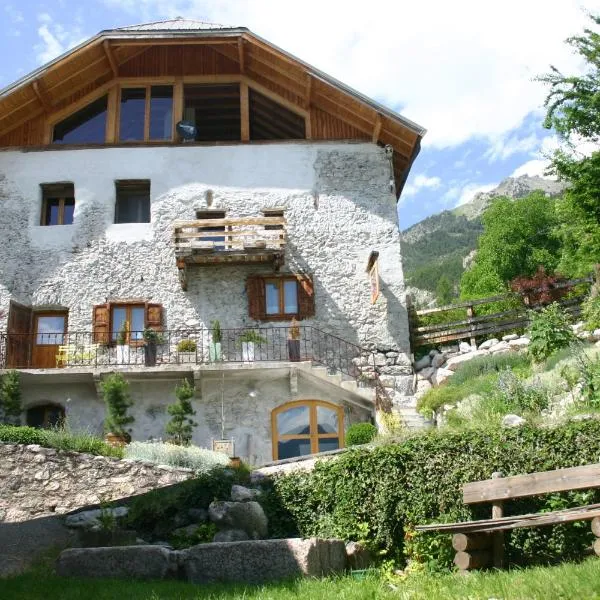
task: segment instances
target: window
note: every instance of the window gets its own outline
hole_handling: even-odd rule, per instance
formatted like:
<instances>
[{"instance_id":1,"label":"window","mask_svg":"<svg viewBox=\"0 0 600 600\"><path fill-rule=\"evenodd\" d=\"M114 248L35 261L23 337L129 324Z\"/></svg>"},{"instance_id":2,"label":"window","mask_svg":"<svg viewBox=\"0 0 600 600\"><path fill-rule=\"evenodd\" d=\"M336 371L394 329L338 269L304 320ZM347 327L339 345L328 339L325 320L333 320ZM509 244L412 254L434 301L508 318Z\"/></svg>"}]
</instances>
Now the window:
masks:
<instances>
[{"instance_id":1,"label":"window","mask_svg":"<svg viewBox=\"0 0 600 600\"><path fill-rule=\"evenodd\" d=\"M146 86L135 88L122 88L121 93L119 124L119 140L123 142L132 141L149 141L171 140L173 129L173 86Z\"/></svg>"},{"instance_id":2,"label":"window","mask_svg":"<svg viewBox=\"0 0 600 600\"><path fill-rule=\"evenodd\" d=\"M119 339L119 333L123 330L126 344L140 344L143 340L143 329L150 328L160 332L162 328L162 305L155 303L144 302L143 300L120 300L94 306L93 311L93 334L94 343L101 344L115 344Z\"/></svg>"},{"instance_id":3,"label":"window","mask_svg":"<svg viewBox=\"0 0 600 600\"><path fill-rule=\"evenodd\" d=\"M105 95L86 106L55 125L53 132L53 143L70 144L97 143L104 143L106 138L106 128L107 116L108 96Z\"/></svg>"},{"instance_id":4,"label":"window","mask_svg":"<svg viewBox=\"0 0 600 600\"><path fill-rule=\"evenodd\" d=\"M250 88L249 93L249 116L250 140L296 139L305 139L305 119L274 101Z\"/></svg>"},{"instance_id":5,"label":"window","mask_svg":"<svg viewBox=\"0 0 600 600\"><path fill-rule=\"evenodd\" d=\"M57 183L55 184L41 184L42 192L42 201L41 224L45 226L56 225L69 225L73 223L75 203L74 192L74 187L72 183Z\"/></svg>"},{"instance_id":6,"label":"window","mask_svg":"<svg viewBox=\"0 0 600 600\"><path fill-rule=\"evenodd\" d=\"M48 403L27 409L26 416L26 421L28 426L38 428L53 428L59 426L64 422L65 416L65 411L62 406Z\"/></svg>"},{"instance_id":7,"label":"window","mask_svg":"<svg viewBox=\"0 0 600 600\"><path fill-rule=\"evenodd\" d=\"M197 220L224 219L226 215L225 211L215 210L205 210L203 211L196 211ZM204 237L199 238L201 242L212 242L217 248L215 249L225 249L225 236L210 236ZM225 226L208 226L206 227L199 227L197 232L225 232Z\"/></svg>"},{"instance_id":8,"label":"window","mask_svg":"<svg viewBox=\"0 0 600 600\"><path fill-rule=\"evenodd\" d=\"M146 223L150 222L150 181L146 180L124 180L116 182L115 223Z\"/></svg>"},{"instance_id":9,"label":"window","mask_svg":"<svg viewBox=\"0 0 600 600\"><path fill-rule=\"evenodd\" d=\"M314 292L312 279L306 275L293 275L276 277L270 276L253 275L248 277L246 287L249 303L249 316L254 319L266 321L271 320L291 320L293 316L298 319L304 319L314 316L315 312Z\"/></svg>"},{"instance_id":10,"label":"window","mask_svg":"<svg viewBox=\"0 0 600 600\"><path fill-rule=\"evenodd\" d=\"M272 414L273 459L278 460L341 448L344 443L344 416L342 407L327 402L316 400L302 400L287 403L275 409Z\"/></svg>"}]
</instances>

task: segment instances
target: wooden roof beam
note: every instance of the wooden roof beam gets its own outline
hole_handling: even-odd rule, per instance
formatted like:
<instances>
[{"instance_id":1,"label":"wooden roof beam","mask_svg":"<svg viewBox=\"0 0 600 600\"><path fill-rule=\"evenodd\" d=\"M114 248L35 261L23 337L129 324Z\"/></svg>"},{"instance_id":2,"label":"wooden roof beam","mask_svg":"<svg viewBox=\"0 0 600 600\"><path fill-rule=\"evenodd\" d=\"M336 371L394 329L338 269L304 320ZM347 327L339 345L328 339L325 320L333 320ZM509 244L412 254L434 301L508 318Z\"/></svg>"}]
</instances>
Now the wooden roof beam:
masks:
<instances>
[{"instance_id":1,"label":"wooden roof beam","mask_svg":"<svg viewBox=\"0 0 600 600\"><path fill-rule=\"evenodd\" d=\"M237 42L238 46L238 59L240 66L240 73L243 74L245 73L245 54L244 41L242 37L239 37Z\"/></svg>"},{"instance_id":2,"label":"wooden roof beam","mask_svg":"<svg viewBox=\"0 0 600 600\"><path fill-rule=\"evenodd\" d=\"M372 140L375 145L378 141L382 126L382 119L380 114L378 113L376 117L376 118L373 130Z\"/></svg>"},{"instance_id":3,"label":"wooden roof beam","mask_svg":"<svg viewBox=\"0 0 600 600\"><path fill-rule=\"evenodd\" d=\"M32 87L38 99L46 112L50 112L52 107L51 104L41 89L40 84L37 79L32 82Z\"/></svg>"},{"instance_id":4,"label":"wooden roof beam","mask_svg":"<svg viewBox=\"0 0 600 600\"><path fill-rule=\"evenodd\" d=\"M118 77L119 73L118 72L118 64L113 54L110 44L109 40L104 40L102 45L103 45L104 52L109 63L114 77Z\"/></svg>"},{"instance_id":5,"label":"wooden roof beam","mask_svg":"<svg viewBox=\"0 0 600 600\"><path fill-rule=\"evenodd\" d=\"M306 107L310 109L311 104L312 100L312 83L313 79L310 73L307 73L305 92L305 97Z\"/></svg>"}]
</instances>

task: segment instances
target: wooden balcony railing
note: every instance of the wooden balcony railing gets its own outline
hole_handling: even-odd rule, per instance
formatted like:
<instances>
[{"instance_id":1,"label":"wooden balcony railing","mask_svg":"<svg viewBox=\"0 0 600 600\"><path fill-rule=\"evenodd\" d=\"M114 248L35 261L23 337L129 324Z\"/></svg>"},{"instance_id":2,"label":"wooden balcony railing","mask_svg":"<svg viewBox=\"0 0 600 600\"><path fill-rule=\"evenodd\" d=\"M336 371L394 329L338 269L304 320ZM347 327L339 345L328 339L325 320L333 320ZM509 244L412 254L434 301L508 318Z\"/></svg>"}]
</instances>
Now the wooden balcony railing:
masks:
<instances>
[{"instance_id":1,"label":"wooden balcony railing","mask_svg":"<svg viewBox=\"0 0 600 600\"><path fill-rule=\"evenodd\" d=\"M193 264L204 265L258 263L273 263L277 269L283 264L286 244L286 219L282 216L266 216L262 217L252 217L207 219L175 222L173 238L178 268L183 289L187 287L187 265Z\"/></svg>"}]
</instances>

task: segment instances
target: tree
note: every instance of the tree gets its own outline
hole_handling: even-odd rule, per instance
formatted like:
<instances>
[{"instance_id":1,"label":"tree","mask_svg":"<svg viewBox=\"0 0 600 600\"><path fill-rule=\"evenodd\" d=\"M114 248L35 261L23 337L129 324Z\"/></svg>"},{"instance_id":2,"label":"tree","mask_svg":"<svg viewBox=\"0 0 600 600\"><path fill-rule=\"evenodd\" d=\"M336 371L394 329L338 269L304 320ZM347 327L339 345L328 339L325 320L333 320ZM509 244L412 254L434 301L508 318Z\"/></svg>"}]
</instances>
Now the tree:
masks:
<instances>
[{"instance_id":1,"label":"tree","mask_svg":"<svg viewBox=\"0 0 600 600\"><path fill-rule=\"evenodd\" d=\"M128 409L133 403L129 393L129 386L122 373L111 373L101 382L101 387L106 408L106 414L104 427L106 432L128 439L131 431L125 427L134 421L134 417L128 414Z\"/></svg>"},{"instance_id":2,"label":"tree","mask_svg":"<svg viewBox=\"0 0 600 600\"><path fill-rule=\"evenodd\" d=\"M185 378L175 389L175 394L177 401L166 408L172 419L166 424L166 433L171 436L171 441L176 444L181 445L189 445L192 438L193 428L198 424L191 418L196 414L192 407L191 400L194 396L195 391L193 385Z\"/></svg>"},{"instance_id":3,"label":"tree","mask_svg":"<svg viewBox=\"0 0 600 600\"><path fill-rule=\"evenodd\" d=\"M450 281L446 275L442 275L438 281L436 288L436 298L438 306L443 306L451 303L453 296L453 290L452 285Z\"/></svg>"},{"instance_id":4,"label":"tree","mask_svg":"<svg viewBox=\"0 0 600 600\"><path fill-rule=\"evenodd\" d=\"M461 298L470 299L506 292L508 282L518 276L532 276L540 266L552 273L558 264L560 251L560 242L555 231L557 220L554 200L549 198L542 192L534 192L524 198L514 201L507 198L497 198L483 214L484 233L479 237L477 254L473 267L465 272L461 279Z\"/></svg>"},{"instance_id":5,"label":"tree","mask_svg":"<svg viewBox=\"0 0 600 600\"><path fill-rule=\"evenodd\" d=\"M0 409L4 416L4 421L8 424L17 425L21 425L22 397L20 383L20 375L18 371L12 370L2 376L0 384Z\"/></svg>"}]
</instances>

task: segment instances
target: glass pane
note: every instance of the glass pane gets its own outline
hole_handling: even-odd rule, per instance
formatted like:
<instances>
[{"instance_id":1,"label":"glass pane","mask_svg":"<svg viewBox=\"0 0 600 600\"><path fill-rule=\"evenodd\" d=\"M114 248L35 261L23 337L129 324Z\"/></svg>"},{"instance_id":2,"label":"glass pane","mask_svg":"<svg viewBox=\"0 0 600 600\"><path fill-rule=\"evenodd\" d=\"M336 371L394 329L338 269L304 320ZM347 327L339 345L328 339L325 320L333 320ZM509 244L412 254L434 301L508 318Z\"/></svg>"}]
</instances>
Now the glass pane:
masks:
<instances>
[{"instance_id":1,"label":"glass pane","mask_svg":"<svg viewBox=\"0 0 600 600\"><path fill-rule=\"evenodd\" d=\"M317 406L317 413L318 433L338 433L339 429L338 412L322 406Z\"/></svg>"},{"instance_id":2,"label":"glass pane","mask_svg":"<svg viewBox=\"0 0 600 600\"><path fill-rule=\"evenodd\" d=\"M44 222L45 225L57 225L59 217L59 211L60 199L46 199L46 212Z\"/></svg>"},{"instance_id":3,"label":"glass pane","mask_svg":"<svg viewBox=\"0 0 600 600\"><path fill-rule=\"evenodd\" d=\"M73 222L74 211L75 203L75 199L65 199L64 203L63 224L72 224Z\"/></svg>"},{"instance_id":4,"label":"glass pane","mask_svg":"<svg viewBox=\"0 0 600 600\"><path fill-rule=\"evenodd\" d=\"M104 143L106 130L107 104L107 95L87 105L87 106L60 122L54 128L53 139L53 143Z\"/></svg>"},{"instance_id":5,"label":"glass pane","mask_svg":"<svg viewBox=\"0 0 600 600\"><path fill-rule=\"evenodd\" d=\"M296 314L298 311L297 281L284 281L284 312L287 314Z\"/></svg>"},{"instance_id":6,"label":"glass pane","mask_svg":"<svg viewBox=\"0 0 600 600\"><path fill-rule=\"evenodd\" d=\"M145 88L134 88L130 89L123 89L121 93L120 118L120 124L119 137L120 141L139 141L144 139L145 100L146 92Z\"/></svg>"},{"instance_id":7,"label":"glass pane","mask_svg":"<svg viewBox=\"0 0 600 600\"><path fill-rule=\"evenodd\" d=\"M278 460L311 454L311 444L309 439L295 439L278 442Z\"/></svg>"},{"instance_id":8,"label":"glass pane","mask_svg":"<svg viewBox=\"0 0 600 600\"><path fill-rule=\"evenodd\" d=\"M148 194L132 194L130 195L118 195L116 206L116 210L115 223L139 223L150 222L150 199Z\"/></svg>"},{"instance_id":9,"label":"glass pane","mask_svg":"<svg viewBox=\"0 0 600 600\"><path fill-rule=\"evenodd\" d=\"M118 335L126 320L126 307L114 307L112 317L112 329L111 338L113 341L116 340Z\"/></svg>"},{"instance_id":10,"label":"glass pane","mask_svg":"<svg viewBox=\"0 0 600 600\"><path fill-rule=\"evenodd\" d=\"M319 439L319 452L323 452L328 451L335 450L339 449L339 438L328 438L324 439Z\"/></svg>"},{"instance_id":11,"label":"glass pane","mask_svg":"<svg viewBox=\"0 0 600 600\"><path fill-rule=\"evenodd\" d=\"M266 291L266 314L279 314L279 287L276 283L270 282L265 283Z\"/></svg>"},{"instance_id":12,"label":"glass pane","mask_svg":"<svg viewBox=\"0 0 600 600\"><path fill-rule=\"evenodd\" d=\"M172 116L173 90L172 86L151 86L150 123L150 139L155 140L170 140L172 137Z\"/></svg>"},{"instance_id":13,"label":"glass pane","mask_svg":"<svg viewBox=\"0 0 600 600\"><path fill-rule=\"evenodd\" d=\"M309 406L298 406L282 412L277 415L277 431L279 435L302 434L310 434L309 410Z\"/></svg>"},{"instance_id":14,"label":"glass pane","mask_svg":"<svg viewBox=\"0 0 600 600\"><path fill-rule=\"evenodd\" d=\"M130 336L131 340L142 340L145 320L145 308L142 306L138 307L132 307L131 311Z\"/></svg>"},{"instance_id":15,"label":"glass pane","mask_svg":"<svg viewBox=\"0 0 600 600\"><path fill-rule=\"evenodd\" d=\"M41 316L37 317L36 345L58 345L63 344L64 331L65 327L65 317L58 315L56 316Z\"/></svg>"}]
</instances>

